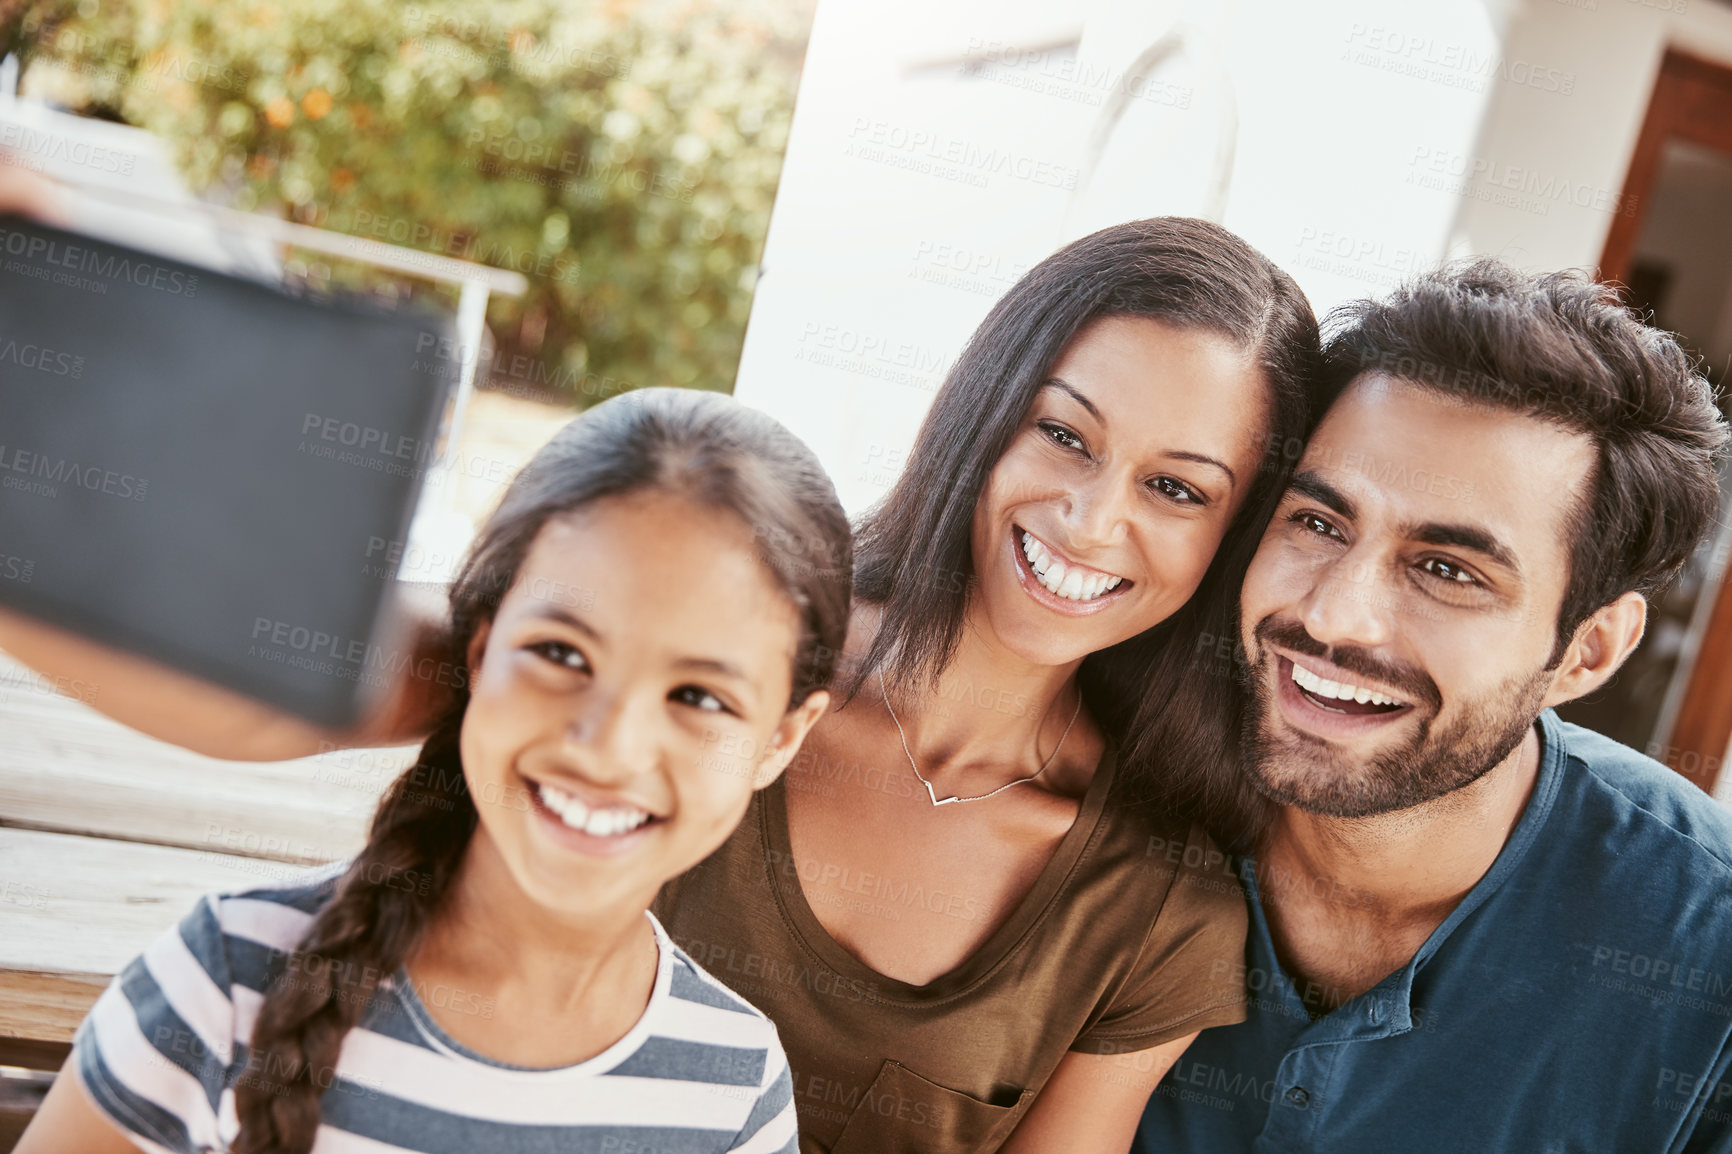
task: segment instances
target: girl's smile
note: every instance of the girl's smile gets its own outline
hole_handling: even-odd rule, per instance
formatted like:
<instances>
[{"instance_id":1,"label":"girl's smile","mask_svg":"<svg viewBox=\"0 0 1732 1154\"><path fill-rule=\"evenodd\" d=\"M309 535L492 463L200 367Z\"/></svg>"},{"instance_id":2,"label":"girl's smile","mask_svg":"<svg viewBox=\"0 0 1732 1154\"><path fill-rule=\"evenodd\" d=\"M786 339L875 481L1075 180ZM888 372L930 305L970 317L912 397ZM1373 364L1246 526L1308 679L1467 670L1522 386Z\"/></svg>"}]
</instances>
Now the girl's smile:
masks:
<instances>
[{"instance_id":1,"label":"girl's smile","mask_svg":"<svg viewBox=\"0 0 1732 1154\"><path fill-rule=\"evenodd\" d=\"M759 558L752 529L739 517L663 491L604 498L550 521L534 539L492 622L478 630L471 647L472 695L461 733L462 761L481 815L478 836L491 839L519 885L546 905L585 919L638 915L663 882L707 856L736 825L755 789L780 769L773 752L796 747L805 716L821 713L828 699L818 692L800 709L790 710L797 611ZM535 595L542 588L581 592L556 598Z\"/></svg>"}]
</instances>

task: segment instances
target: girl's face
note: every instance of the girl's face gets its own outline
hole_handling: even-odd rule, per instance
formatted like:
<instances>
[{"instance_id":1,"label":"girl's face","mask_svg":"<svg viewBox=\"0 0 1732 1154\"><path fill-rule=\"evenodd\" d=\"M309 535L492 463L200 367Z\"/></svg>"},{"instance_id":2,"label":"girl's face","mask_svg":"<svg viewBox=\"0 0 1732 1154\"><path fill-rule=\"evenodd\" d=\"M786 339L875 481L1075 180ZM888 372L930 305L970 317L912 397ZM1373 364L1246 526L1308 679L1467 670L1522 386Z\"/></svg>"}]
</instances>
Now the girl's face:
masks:
<instances>
[{"instance_id":1,"label":"girl's face","mask_svg":"<svg viewBox=\"0 0 1732 1154\"><path fill-rule=\"evenodd\" d=\"M738 518L667 494L649 492L600 500L544 525L491 622L470 645L471 695L459 738L464 772L481 818L477 839L486 839L525 893L545 908L584 920L646 908L662 884L712 853L739 823L753 791L775 780L829 701L820 690L791 712L787 707L799 626L797 611L755 554L753 530Z\"/></svg>"},{"instance_id":2,"label":"girl's face","mask_svg":"<svg viewBox=\"0 0 1732 1154\"><path fill-rule=\"evenodd\" d=\"M1180 329L1145 317L1115 315L1086 326L1060 356L983 489L970 530L977 588L969 612L1012 652L1034 664L1063 665L1141 633L1174 613L1196 590L1261 463L1268 404L1263 374L1248 355L1223 336Z\"/></svg>"}]
</instances>

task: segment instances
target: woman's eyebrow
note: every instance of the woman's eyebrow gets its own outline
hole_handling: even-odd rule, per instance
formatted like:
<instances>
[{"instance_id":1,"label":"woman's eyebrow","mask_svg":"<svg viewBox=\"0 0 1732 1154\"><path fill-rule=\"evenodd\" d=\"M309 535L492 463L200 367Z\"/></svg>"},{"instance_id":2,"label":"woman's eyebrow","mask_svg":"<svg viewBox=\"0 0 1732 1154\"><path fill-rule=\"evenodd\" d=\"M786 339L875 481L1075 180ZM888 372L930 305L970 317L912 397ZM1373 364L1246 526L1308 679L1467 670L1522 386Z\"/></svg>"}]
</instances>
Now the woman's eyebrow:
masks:
<instances>
[{"instance_id":1,"label":"woman's eyebrow","mask_svg":"<svg viewBox=\"0 0 1732 1154\"><path fill-rule=\"evenodd\" d=\"M1231 485L1236 485L1237 479L1233 470L1223 462L1218 459L1202 454L1179 450L1175 450L1165 453L1166 457L1190 461L1215 467L1224 473L1228 478Z\"/></svg>"},{"instance_id":2,"label":"woman's eyebrow","mask_svg":"<svg viewBox=\"0 0 1732 1154\"><path fill-rule=\"evenodd\" d=\"M1044 383L1044 387L1052 387L1063 391L1071 397L1094 417L1097 422L1105 423L1100 411L1086 396L1067 382L1059 378L1054 377L1049 379Z\"/></svg>"},{"instance_id":3,"label":"woman's eyebrow","mask_svg":"<svg viewBox=\"0 0 1732 1154\"><path fill-rule=\"evenodd\" d=\"M1054 377L1044 382L1044 386L1060 390L1067 394L1092 415L1098 423L1106 424L1102 415L1094 403L1072 385L1060 378ZM1233 470L1219 459L1203 454L1179 450L1174 450L1163 454L1170 458L1190 461L1215 467L1225 474L1229 480L1230 485L1237 486L1237 477Z\"/></svg>"}]
</instances>

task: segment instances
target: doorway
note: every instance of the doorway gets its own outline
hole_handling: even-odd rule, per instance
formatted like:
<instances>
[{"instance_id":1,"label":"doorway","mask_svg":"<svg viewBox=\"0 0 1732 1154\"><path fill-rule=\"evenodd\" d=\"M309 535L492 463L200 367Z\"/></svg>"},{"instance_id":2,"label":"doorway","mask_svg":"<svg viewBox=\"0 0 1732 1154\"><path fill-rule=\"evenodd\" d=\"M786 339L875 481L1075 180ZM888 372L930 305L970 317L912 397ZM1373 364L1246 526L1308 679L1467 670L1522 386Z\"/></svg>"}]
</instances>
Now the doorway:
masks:
<instances>
[{"instance_id":1,"label":"doorway","mask_svg":"<svg viewBox=\"0 0 1732 1154\"><path fill-rule=\"evenodd\" d=\"M1658 326L1678 334L1722 394L1722 408L1732 371L1732 69L1674 50L1666 52L1659 73L1601 261L1601 280L1619 285L1623 297ZM1604 690L1560 709L1560 714L1649 753L1711 794L1716 792L1732 738L1732 584L1725 579L1732 550L1732 476L1722 473L1722 514L1716 530L1694 556L1677 583L1651 605L1647 637L1619 675Z\"/></svg>"}]
</instances>

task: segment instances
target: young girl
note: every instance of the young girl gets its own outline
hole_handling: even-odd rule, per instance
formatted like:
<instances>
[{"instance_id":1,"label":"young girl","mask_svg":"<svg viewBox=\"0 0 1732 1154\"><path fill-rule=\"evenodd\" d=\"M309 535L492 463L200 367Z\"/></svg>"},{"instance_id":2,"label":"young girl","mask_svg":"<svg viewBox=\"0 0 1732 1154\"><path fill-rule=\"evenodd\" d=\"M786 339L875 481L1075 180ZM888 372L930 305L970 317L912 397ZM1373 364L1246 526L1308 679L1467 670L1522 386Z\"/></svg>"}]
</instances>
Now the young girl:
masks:
<instances>
[{"instance_id":1,"label":"young girl","mask_svg":"<svg viewBox=\"0 0 1732 1154\"><path fill-rule=\"evenodd\" d=\"M710 854L736 827L753 793L780 774L821 712L850 609L848 522L813 454L773 420L712 394L653 388L613 399L572 422L519 474L451 589L450 644L468 676L411 767L389 788L358 857L292 884L208 898L115 978L78 1033L73 1054L18 1151L368 1151L795 1151L795 1120L788 1067L773 1025L677 950L648 908L661 885Z\"/></svg>"}]
</instances>

